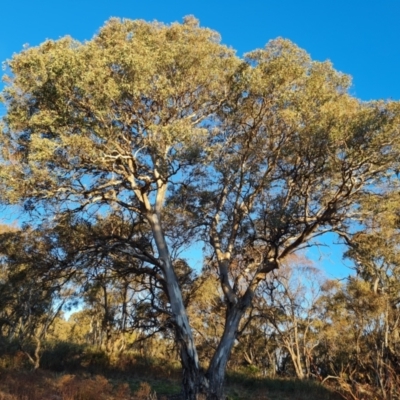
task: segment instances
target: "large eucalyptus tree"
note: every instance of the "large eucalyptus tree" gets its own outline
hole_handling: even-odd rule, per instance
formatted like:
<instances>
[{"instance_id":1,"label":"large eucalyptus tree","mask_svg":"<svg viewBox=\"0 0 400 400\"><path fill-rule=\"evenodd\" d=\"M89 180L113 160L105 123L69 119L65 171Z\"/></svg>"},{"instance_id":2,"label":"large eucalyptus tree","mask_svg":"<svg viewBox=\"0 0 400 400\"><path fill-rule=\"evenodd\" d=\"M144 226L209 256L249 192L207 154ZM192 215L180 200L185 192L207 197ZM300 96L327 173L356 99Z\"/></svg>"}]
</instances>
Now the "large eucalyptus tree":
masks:
<instances>
[{"instance_id":1,"label":"large eucalyptus tree","mask_svg":"<svg viewBox=\"0 0 400 400\"><path fill-rule=\"evenodd\" d=\"M126 253L142 262L141 272L156 276L168 299L170 318L180 350L183 373L183 391L186 399L196 399L201 392L211 399L222 399L225 369L244 314L251 303L258 283L284 259L315 236L331 229L344 229L354 212L359 196L381 178L389 182L399 158L398 143L400 105L395 102L361 102L348 94L349 78L333 69L329 62L313 62L306 53L287 40L277 39L241 59L229 48L220 44L218 33L200 27L194 17L186 17L183 24L164 25L160 23L111 19L91 41L81 43L67 37L24 50L11 59L3 97L7 111L2 137L3 162L1 170L3 202L23 203L28 210L39 207L40 213L80 213L84 218L113 209L130 218L135 230L126 242ZM201 368L174 264L174 252L194 240L201 240L208 250L207 265L217 270L226 309L225 329L206 373Z\"/></svg>"}]
</instances>

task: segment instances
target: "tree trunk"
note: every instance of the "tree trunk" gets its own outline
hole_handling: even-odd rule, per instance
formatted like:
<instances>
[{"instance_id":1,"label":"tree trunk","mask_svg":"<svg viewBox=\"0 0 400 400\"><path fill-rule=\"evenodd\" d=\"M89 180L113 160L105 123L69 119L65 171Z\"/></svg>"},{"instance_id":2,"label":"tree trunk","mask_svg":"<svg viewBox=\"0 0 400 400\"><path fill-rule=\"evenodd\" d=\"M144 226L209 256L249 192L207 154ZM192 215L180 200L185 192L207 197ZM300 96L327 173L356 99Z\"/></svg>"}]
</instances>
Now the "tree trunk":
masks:
<instances>
[{"instance_id":1,"label":"tree trunk","mask_svg":"<svg viewBox=\"0 0 400 400\"><path fill-rule=\"evenodd\" d=\"M185 400L197 400L200 393L205 393L208 385L203 372L200 367L197 352L194 341L186 310L179 285L179 282L174 270L159 217L156 213L151 213L148 217L152 230L160 259L162 263L163 273L167 288L167 293L171 308L175 330L175 339L179 347L182 367L183 371L183 393Z\"/></svg>"},{"instance_id":2,"label":"tree trunk","mask_svg":"<svg viewBox=\"0 0 400 400\"><path fill-rule=\"evenodd\" d=\"M26 351L22 345L21 348L24 353L28 358L34 369L35 370L39 369L40 365L40 361L41 355L40 356L41 346L41 339L38 334L33 337L35 344L35 346L33 355L30 355L29 350L30 349L26 349Z\"/></svg>"},{"instance_id":3,"label":"tree trunk","mask_svg":"<svg viewBox=\"0 0 400 400\"><path fill-rule=\"evenodd\" d=\"M207 376L209 381L209 386L207 392L207 400L219 400L223 398L223 390L226 368L238 331L239 324L247 306L241 303L232 306L227 310L226 323L224 329L223 335L220 341L217 349L212 359L207 372Z\"/></svg>"},{"instance_id":4,"label":"tree trunk","mask_svg":"<svg viewBox=\"0 0 400 400\"><path fill-rule=\"evenodd\" d=\"M212 359L206 375L200 367L197 353L185 306L183 301L178 279L174 270L158 213L153 212L147 215L150 222L162 267L172 313L175 330L175 339L179 347L183 374L183 395L185 400L198 400L206 396L207 400L221 400L223 396L223 390L226 367L237 335L240 322L245 312L251 303L254 294L250 287L246 293L237 303L228 305L224 332L217 349Z\"/></svg>"}]
</instances>

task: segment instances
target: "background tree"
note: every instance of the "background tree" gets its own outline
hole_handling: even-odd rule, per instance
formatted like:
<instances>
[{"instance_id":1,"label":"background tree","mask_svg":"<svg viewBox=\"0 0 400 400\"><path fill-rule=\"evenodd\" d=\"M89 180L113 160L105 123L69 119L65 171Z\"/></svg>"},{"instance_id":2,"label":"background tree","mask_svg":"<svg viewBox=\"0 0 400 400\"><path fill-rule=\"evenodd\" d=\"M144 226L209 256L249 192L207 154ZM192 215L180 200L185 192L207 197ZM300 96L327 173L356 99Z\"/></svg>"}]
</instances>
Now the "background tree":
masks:
<instances>
[{"instance_id":1,"label":"background tree","mask_svg":"<svg viewBox=\"0 0 400 400\"><path fill-rule=\"evenodd\" d=\"M297 378L302 379L311 377L313 373L314 361L314 351L320 342L317 334L320 323L321 310L318 303L323 283L322 275L319 270L303 260L296 258L289 264L283 266L273 276L260 286L261 296L266 304L258 306L264 323L272 325L275 339L278 347L285 349L289 356Z\"/></svg>"},{"instance_id":2,"label":"background tree","mask_svg":"<svg viewBox=\"0 0 400 400\"><path fill-rule=\"evenodd\" d=\"M59 261L55 248L50 237L44 229L33 230L28 227L22 230L13 229L8 232L3 232L0 236L1 276L0 285L0 293L2 300L0 304L1 325L0 332L3 338L10 343L14 342L24 352L35 369L39 368L43 341L46 337L51 326L60 314L65 303L73 299L71 288L67 285L69 278L67 270L57 268Z\"/></svg>"},{"instance_id":3,"label":"background tree","mask_svg":"<svg viewBox=\"0 0 400 400\"><path fill-rule=\"evenodd\" d=\"M357 332L356 348L361 354L355 368L356 377L352 378L360 384L365 383L379 387L381 399L391 398L396 390L399 358L399 298L400 289L398 277L399 271L399 214L398 191L397 187L392 188L386 185L379 188L377 196L364 196L359 211L362 223L359 230L355 233L346 235L342 234L350 248L345 255L355 261L358 280L351 281L344 296L349 311L355 313L350 317L354 318L353 330L361 324Z\"/></svg>"}]
</instances>

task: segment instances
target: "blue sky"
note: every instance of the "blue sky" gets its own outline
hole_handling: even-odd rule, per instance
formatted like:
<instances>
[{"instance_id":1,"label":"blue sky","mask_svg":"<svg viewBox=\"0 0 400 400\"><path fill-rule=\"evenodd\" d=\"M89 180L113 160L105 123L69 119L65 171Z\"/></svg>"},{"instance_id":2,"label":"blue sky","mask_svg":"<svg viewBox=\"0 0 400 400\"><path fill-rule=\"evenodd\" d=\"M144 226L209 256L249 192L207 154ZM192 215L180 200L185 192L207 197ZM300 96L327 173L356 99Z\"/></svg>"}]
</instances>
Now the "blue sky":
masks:
<instances>
[{"instance_id":1,"label":"blue sky","mask_svg":"<svg viewBox=\"0 0 400 400\"><path fill-rule=\"evenodd\" d=\"M111 16L135 19L156 20L168 23L181 20L184 15L193 14L200 19L201 24L221 32L223 42L235 48L239 54L264 46L267 41L280 36L290 39L309 52L314 59L322 60L330 59L338 70L352 75L354 80L353 94L364 100L379 98L400 99L400 80L397 75L400 70L400 0L388 0L239 0L146 0L35 0L19 0L15 2L3 1L1 5L0 30L0 61L4 60L22 49L24 42L34 46L48 38L55 39L68 34L79 40L90 39L97 30Z\"/></svg>"},{"instance_id":2,"label":"blue sky","mask_svg":"<svg viewBox=\"0 0 400 400\"><path fill-rule=\"evenodd\" d=\"M271 39L281 36L291 40L311 54L313 59L322 60L331 59L336 69L353 76L352 94L363 100L383 98L400 100L400 0L259 0L186 0L115 0L111 1L101 0L19 0L15 2L3 1L1 5L0 28L0 61L10 58L14 52L20 52L24 43L35 46L47 39L57 39L67 34L79 40L89 40L109 17L152 20L168 23L182 20L183 16L193 13L200 21L201 25L215 29L222 35L222 41L237 50L239 55L263 46ZM337 267L341 261L340 250L335 248L322 249L314 254L317 259L321 256L328 275L345 275L349 270Z\"/></svg>"}]
</instances>

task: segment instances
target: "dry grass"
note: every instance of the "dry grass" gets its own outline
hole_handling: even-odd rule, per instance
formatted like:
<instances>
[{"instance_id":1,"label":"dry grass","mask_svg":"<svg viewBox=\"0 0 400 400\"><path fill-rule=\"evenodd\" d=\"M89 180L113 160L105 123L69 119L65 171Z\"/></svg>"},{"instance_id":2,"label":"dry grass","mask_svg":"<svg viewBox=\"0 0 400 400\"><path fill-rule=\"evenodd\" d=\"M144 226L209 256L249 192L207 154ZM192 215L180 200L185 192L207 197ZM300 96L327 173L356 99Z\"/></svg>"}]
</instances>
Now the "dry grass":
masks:
<instances>
[{"instance_id":1,"label":"dry grass","mask_svg":"<svg viewBox=\"0 0 400 400\"><path fill-rule=\"evenodd\" d=\"M96 351L83 351L79 348L60 346L43 359L44 370L34 371L27 371L23 356L18 352L0 357L0 400L165 400L179 399L181 373L177 364L166 359L145 359L133 353L126 352L113 360ZM226 389L227 399L233 400L337 400L342 398L331 391L315 382L289 379L271 379L252 376L242 371L228 373Z\"/></svg>"},{"instance_id":2,"label":"dry grass","mask_svg":"<svg viewBox=\"0 0 400 400\"><path fill-rule=\"evenodd\" d=\"M128 380L124 381L107 378L102 375L91 376L87 374L80 375L68 374L57 374L47 371L17 371L4 371L0 373L0 400L157 400L178 399L179 382L170 382L170 386L166 386L166 381L152 379L147 381ZM235 383L228 383L227 392L227 399L232 400L336 400L340 398L327 389L312 383L287 380L244 380L236 379Z\"/></svg>"},{"instance_id":3,"label":"dry grass","mask_svg":"<svg viewBox=\"0 0 400 400\"><path fill-rule=\"evenodd\" d=\"M121 400L144 399L144 397L137 397L131 390L127 383L113 384L106 377L98 375L91 377L87 377L68 374L60 376L50 372L39 371L31 372L9 371L11 372L2 372L0 376L0 400Z\"/></svg>"}]
</instances>

